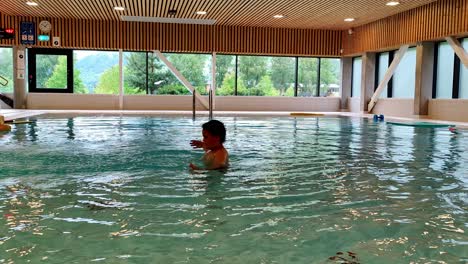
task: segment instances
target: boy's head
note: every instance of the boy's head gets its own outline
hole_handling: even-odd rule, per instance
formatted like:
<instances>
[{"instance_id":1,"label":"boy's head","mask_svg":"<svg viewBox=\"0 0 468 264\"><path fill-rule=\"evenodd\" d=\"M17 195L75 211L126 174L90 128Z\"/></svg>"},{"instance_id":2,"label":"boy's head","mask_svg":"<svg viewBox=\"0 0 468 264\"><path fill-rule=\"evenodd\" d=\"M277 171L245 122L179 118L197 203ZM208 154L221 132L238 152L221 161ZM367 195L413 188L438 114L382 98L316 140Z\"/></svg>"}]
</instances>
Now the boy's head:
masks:
<instances>
[{"instance_id":1,"label":"boy's head","mask_svg":"<svg viewBox=\"0 0 468 264\"><path fill-rule=\"evenodd\" d=\"M214 138L219 139L219 143L224 143L226 135L226 131L225 127L223 123L217 120L210 120L210 121L203 124L202 126L203 132L207 132L210 134L205 136L205 133L203 133L204 138L204 142L206 137L207 136L211 136Z\"/></svg>"}]
</instances>

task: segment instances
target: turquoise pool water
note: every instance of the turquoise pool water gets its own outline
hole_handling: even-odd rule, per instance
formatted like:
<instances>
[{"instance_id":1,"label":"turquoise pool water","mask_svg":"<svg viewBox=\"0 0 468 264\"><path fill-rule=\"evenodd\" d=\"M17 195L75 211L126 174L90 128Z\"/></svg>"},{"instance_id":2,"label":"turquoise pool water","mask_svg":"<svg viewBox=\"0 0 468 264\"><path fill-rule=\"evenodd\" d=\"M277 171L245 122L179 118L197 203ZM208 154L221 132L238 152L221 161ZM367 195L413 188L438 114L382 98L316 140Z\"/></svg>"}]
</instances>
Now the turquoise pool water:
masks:
<instances>
[{"instance_id":1,"label":"turquoise pool water","mask_svg":"<svg viewBox=\"0 0 468 264\"><path fill-rule=\"evenodd\" d=\"M359 118L217 117L226 124L228 132L226 146L230 153L231 166L227 172L208 172L192 173L187 166L192 160L197 162L203 153L190 149L189 140L201 138L201 124L207 120L201 117L195 121L185 117L79 116L74 117L42 116L35 123L15 126L11 133L0 135L0 263L206 263L390 263L464 263L468 261L468 134L453 135L445 128L436 129L394 126Z\"/></svg>"}]
</instances>

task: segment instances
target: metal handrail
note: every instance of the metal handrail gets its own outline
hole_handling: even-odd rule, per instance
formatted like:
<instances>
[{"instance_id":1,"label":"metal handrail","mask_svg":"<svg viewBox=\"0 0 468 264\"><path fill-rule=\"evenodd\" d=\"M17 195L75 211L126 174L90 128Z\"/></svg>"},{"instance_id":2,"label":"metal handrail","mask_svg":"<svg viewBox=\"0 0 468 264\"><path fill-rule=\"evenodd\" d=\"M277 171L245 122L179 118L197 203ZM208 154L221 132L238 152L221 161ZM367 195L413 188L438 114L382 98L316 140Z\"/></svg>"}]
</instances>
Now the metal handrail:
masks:
<instances>
[{"instance_id":1,"label":"metal handrail","mask_svg":"<svg viewBox=\"0 0 468 264\"><path fill-rule=\"evenodd\" d=\"M195 120L196 114L196 90L194 90L192 94L193 94L192 106L193 114L193 120Z\"/></svg>"},{"instance_id":2,"label":"metal handrail","mask_svg":"<svg viewBox=\"0 0 468 264\"><path fill-rule=\"evenodd\" d=\"M209 91L209 120L212 120L213 118L213 91L211 88Z\"/></svg>"},{"instance_id":3,"label":"metal handrail","mask_svg":"<svg viewBox=\"0 0 468 264\"><path fill-rule=\"evenodd\" d=\"M8 85L8 80L2 76L0 74L0 79L1 79L5 81L5 84L1 83L0 83L3 87L4 86Z\"/></svg>"}]
</instances>

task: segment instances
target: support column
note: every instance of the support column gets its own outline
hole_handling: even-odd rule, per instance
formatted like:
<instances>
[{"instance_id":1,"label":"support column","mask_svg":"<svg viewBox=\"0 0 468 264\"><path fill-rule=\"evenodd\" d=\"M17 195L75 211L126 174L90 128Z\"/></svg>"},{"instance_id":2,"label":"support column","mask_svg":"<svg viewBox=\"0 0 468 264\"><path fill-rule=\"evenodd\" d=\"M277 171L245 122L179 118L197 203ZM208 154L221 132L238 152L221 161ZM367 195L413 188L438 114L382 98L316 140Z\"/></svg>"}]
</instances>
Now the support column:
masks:
<instances>
[{"instance_id":1,"label":"support column","mask_svg":"<svg viewBox=\"0 0 468 264\"><path fill-rule=\"evenodd\" d=\"M341 104L340 108L343 110L344 109L349 109L348 102L349 98L351 97L352 75L352 57L343 57L340 64L341 68L341 78L340 82L341 90Z\"/></svg>"},{"instance_id":2,"label":"support column","mask_svg":"<svg viewBox=\"0 0 468 264\"><path fill-rule=\"evenodd\" d=\"M26 109L26 81L27 77L25 73L26 71L26 51L24 46L13 46L13 70L14 70L13 74L14 96L13 94L14 102L14 109Z\"/></svg>"},{"instance_id":3,"label":"support column","mask_svg":"<svg viewBox=\"0 0 468 264\"><path fill-rule=\"evenodd\" d=\"M434 63L434 54L435 44L432 42L422 42L417 45L416 50L416 69L415 88L414 111L414 115L428 115L428 108L429 100L432 96L433 85Z\"/></svg>"},{"instance_id":4,"label":"support column","mask_svg":"<svg viewBox=\"0 0 468 264\"><path fill-rule=\"evenodd\" d=\"M362 57L362 64L361 87L360 110L361 111L368 111L368 105L374 93L375 85L375 67L376 57L375 53L365 52Z\"/></svg>"}]
</instances>

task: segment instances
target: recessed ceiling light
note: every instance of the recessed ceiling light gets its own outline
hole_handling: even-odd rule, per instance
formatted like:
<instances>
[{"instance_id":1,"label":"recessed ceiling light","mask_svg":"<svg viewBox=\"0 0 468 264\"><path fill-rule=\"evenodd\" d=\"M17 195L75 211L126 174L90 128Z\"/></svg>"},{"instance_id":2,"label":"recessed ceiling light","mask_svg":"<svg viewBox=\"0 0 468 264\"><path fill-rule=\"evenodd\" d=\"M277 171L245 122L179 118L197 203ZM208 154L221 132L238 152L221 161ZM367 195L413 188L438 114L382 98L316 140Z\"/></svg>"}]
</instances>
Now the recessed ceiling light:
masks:
<instances>
[{"instance_id":1,"label":"recessed ceiling light","mask_svg":"<svg viewBox=\"0 0 468 264\"><path fill-rule=\"evenodd\" d=\"M395 6L400 4L400 2L396 1L392 1L385 4L388 6Z\"/></svg>"},{"instance_id":2,"label":"recessed ceiling light","mask_svg":"<svg viewBox=\"0 0 468 264\"><path fill-rule=\"evenodd\" d=\"M205 11L197 11L196 14L201 15L205 15L208 13Z\"/></svg>"},{"instance_id":3,"label":"recessed ceiling light","mask_svg":"<svg viewBox=\"0 0 468 264\"><path fill-rule=\"evenodd\" d=\"M120 6L116 6L115 5L114 10L119 11L123 11L126 9L124 7Z\"/></svg>"},{"instance_id":4,"label":"recessed ceiling light","mask_svg":"<svg viewBox=\"0 0 468 264\"><path fill-rule=\"evenodd\" d=\"M38 6L38 3L30 1L27 1L26 4L30 6Z\"/></svg>"},{"instance_id":5,"label":"recessed ceiling light","mask_svg":"<svg viewBox=\"0 0 468 264\"><path fill-rule=\"evenodd\" d=\"M279 19L280 18L284 18L284 15L275 15L272 17Z\"/></svg>"},{"instance_id":6,"label":"recessed ceiling light","mask_svg":"<svg viewBox=\"0 0 468 264\"><path fill-rule=\"evenodd\" d=\"M351 22L355 20L354 18L347 18L343 20L346 22Z\"/></svg>"}]
</instances>

